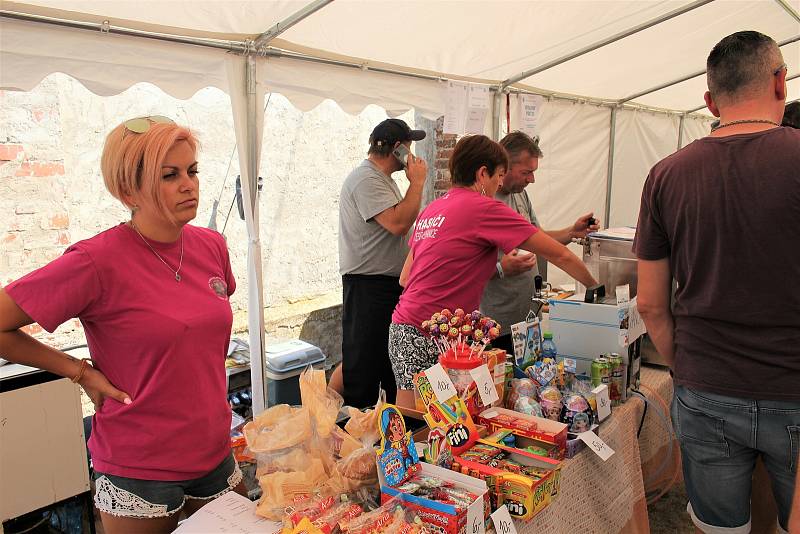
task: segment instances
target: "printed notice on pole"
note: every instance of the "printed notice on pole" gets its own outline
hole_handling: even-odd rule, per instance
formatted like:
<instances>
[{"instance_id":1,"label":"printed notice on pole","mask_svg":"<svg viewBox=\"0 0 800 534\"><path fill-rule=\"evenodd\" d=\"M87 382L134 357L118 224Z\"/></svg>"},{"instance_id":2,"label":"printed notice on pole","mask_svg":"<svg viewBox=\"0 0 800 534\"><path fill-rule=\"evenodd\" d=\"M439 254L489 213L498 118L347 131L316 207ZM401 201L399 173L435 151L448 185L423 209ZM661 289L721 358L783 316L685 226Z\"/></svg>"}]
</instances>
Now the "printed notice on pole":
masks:
<instances>
[{"instance_id":1,"label":"printed notice on pole","mask_svg":"<svg viewBox=\"0 0 800 534\"><path fill-rule=\"evenodd\" d=\"M488 86L470 84L468 87L468 99L466 125L466 134L483 134L487 115L490 105L490 98Z\"/></svg>"},{"instance_id":2,"label":"printed notice on pole","mask_svg":"<svg viewBox=\"0 0 800 534\"><path fill-rule=\"evenodd\" d=\"M449 81L447 84L445 106L445 112L443 126L443 133L450 134L464 135L466 128L466 120L469 92L468 84L454 81Z\"/></svg>"},{"instance_id":3,"label":"printed notice on pole","mask_svg":"<svg viewBox=\"0 0 800 534\"><path fill-rule=\"evenodd\" d=\"M544 102L544 98L537 95L531 95L523 94L519 96L519 130L533 137L538 134L538 125L541 114L542 106Z\"/></svg>"},{"instance_id":4,"label":"printed notice on pole","mask_svg":"<svg viewBox=\"0 0 800 534\"><path fill-rule=\"evenodd\" d=\"M493 513L491 515L497 534L517 534L515 526L506 505L504 504Z\"/></svg>"},{"instance_id":5,"label":"printed notice on pole","mask_svg":"<svg viewBox=\"0 0 800 534\"><path fill-rule=\"evenodd\" d=\"M451 398L457 394L454 386L451 380L440 363L438 363L425 371L425 374L434 392L438 401L442 403L446 403Z\"/></svg>"},{"instance_id":6,"label":"printed notice on pole","mask_svg":"<svg viewBox=\"0 0 800 534\"><path fill-rule=\"evenodd\" d=\"M603 461L606 461L616 452L593 432L589 430L578 434L578 438L585 442L587 446L597 454Z\"/></svg>"},{"instance_id":7,"label":"printed notice on pole","mask_svg":"<svg viewBox=\"0 0 800 534\"><path fill-rule=\"evenodd\" d=\"M484 406L489 406L499 399L495 385L488 368L485 364L470 370L470 374L475 382L481 401Z\"/></svg>"}]
</instances>

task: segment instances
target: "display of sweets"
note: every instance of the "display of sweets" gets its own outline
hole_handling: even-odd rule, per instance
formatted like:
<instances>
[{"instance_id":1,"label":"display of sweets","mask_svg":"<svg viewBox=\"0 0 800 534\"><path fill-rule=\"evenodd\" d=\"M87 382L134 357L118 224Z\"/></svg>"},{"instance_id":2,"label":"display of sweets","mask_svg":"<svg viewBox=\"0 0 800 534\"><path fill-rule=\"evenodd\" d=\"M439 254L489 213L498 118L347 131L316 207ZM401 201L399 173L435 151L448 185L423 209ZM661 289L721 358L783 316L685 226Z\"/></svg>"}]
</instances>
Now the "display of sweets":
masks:
<instances>
[{"instance_id":1,"label":"display of sweets","mask_svg":"<svg viewBox=\"0 0 800 534\"><path fill-rule=\"evenodd\" d=\"M433 476L418 475L396 488L398 490L406 494L424 498L444 504L448 504L454 506L459 513L466 510L479 496L465 489L457 487L456 484L450 481L445 481Z\"/></svg>"},{"instance_id":2,"label":"display of sweets","mask_svg":"<svg viewBox=\"0 0 800 534\"><path fill-rule=\"evenodd\" d=\"M540 397L539 401L545 417L552 420L559 421L563 405L561 392L555 386L548 386L540 390L539 397Z\"/></svg>"},{"instance_id":3,"label":"display of sweets","mask_svg":"<svg viewBox=\"0 0 800 534\"><path fill-rule=\"evenodd\" d=\"M518 412L539 417L544 417L542 407L533 397L521 396L516 400L512 409Z\"/></svg>"},{"instance_id":4,"label":"display of sweets","mask_svg":"<svg viewBox=\"0 0 800 534\"><path fill-rule=\"evenodd\" d=\"M511 409L514 409L514 406L519 398L524 397L528 397L535 400L537 398L540 387L536 382L529 378L515 378L511 380L510 389L507 400L506 406Z\"/></svg>"},{"instance_id":5,"label":"display of sweets","mask_svg":"<svg viewBox=\"0 0 800 534\"><path fill-rule=\"evenodd\" d=\"M476 353L479 355L489 343L500 335L501 325L489 317L483 315L477 310L467 313L462 308L458 308L453 311L445 309L432 315L430 320L423 321L422 326L423 332L429 335L439 350L440 354L452 353L453 357L471 356Z\"/></svg>"},{"instance_id":6,"label":"display of sweets","mask_svg":"<svg viewBox=\"0 0 800 534\"><path fill-rule=\"evenodd\" d=\"M594 417L593 411L587 399L582 395L573 394L564 398L562 410L560 416L560 421L568 425L569 432L580 433L589 430L592 424Z\"/></svg>"}]
</instances>

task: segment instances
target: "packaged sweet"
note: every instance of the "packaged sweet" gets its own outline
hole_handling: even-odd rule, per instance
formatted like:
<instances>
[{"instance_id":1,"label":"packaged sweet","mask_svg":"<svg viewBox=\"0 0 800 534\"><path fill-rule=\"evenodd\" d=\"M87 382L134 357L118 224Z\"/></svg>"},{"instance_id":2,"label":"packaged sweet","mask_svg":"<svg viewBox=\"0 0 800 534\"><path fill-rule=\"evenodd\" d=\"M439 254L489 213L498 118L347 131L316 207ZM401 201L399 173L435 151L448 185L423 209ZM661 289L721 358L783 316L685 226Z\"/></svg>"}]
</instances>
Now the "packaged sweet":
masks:
<instances>
[{"instance_id":1,"label":"packaged sweet","mask_svg":"<svg viewBox=\"0 0 800 534\"><path fill-rule=\"evenodd\" d=\"M310 367L300 374L299 383L303 407L309 410L317 434L322 438L327 438L335 426L339 412L344 402L340 395L327 387L324 370L315 370Z\"/></svg>"},{"instance_id":2,"label":"packaged sweet","mask_svg":"<svg viewBox=\"0 0 800 534\"><path fill-rule=\"evenodd\" d=\"M561 422L567 424L570 432L577 433L585 432L590 429L594 415L591 407L587 399L582 395L573 395L565 397L560 417Z\"/></svg>"},{"instance_id":3,"label":"packaged sweet","mask_svg":"<svg viewBox=\"0 0 800 534\"><path fill-rule=\"evenodd\" d=\"M412 511L405 509L400 499L392 499L371 512L364 513L359 516L340 521L338 525L342 534L423 534L426 530L421 520Z\"/></svg>"},{"instance_id":4,"label":"packaged sweet","mask_svg":"<svg viewBox=\"0 0 800 534\"><path fill-rule=\"evenodd\" d=\"M372 444L376 443L380 437L378 430L378 414L380 410L385 402L385 391L381 390L378 401L373 409L368 409L363 411L352 407L348 407L349 419L345 425L345 430L354 438Z\"/></svg>"},{"instance_id":5,"label":"packaged sweet","mask_svg":"<svg viewBox=\"0 0 800 534\"><path fill-rule=\"evenodd\" d=\"M512 410L522 413L539 417L544 417L542 407L533 397L523 396L517 399Z\"/></svg>"}]
</instances>

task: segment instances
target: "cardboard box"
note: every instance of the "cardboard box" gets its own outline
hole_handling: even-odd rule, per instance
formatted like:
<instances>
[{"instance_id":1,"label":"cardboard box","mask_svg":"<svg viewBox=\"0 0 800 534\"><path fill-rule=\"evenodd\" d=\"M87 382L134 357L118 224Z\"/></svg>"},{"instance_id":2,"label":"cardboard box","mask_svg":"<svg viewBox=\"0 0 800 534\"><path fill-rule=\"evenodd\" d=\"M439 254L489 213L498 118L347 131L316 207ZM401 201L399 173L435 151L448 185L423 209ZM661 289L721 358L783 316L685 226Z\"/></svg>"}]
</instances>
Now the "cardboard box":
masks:
<instances>
[{"instance_id":1,"label":"cardboard box","mask_svg":"<svg viewBox=\"0 0 800 534\"><path fill-rule=\"evenodd\" d=\"M620 355L626 368L623 401L630 387L638 387L640 371L640 339L635 340L628 346L621 344L620 333L620 317L617 305L586 303L577 295L565 300L550 299L549 324L558 353L559 361L566 357L576 360L576 373L591 376L591 364L593 360L605 353L616 353Z\"/></svg>"},{"instance_id":2,"label":"cardboard box","mask_svg":"<svg viewBox=\"0 0 800 534\"><path fill-rule=\"evenodd\" d=\"M491 460L485 463L467 458L468 453L456 457L454 467L462 472L489 482L493 509L506 504L512 517L522 520L529 520L542 511L557 495L560 489L560 476L561 462L538 456L527 452L480 440L479 444L486 445L504 452L507 458L525 466L533 467L546 474L539 479L517 472L512 472L501 466L497 468Z\"/></svg>"},{"instance_id":3,"label":"cardboard box","mask_svg":"<svg viewBox=\"0 0 800 534\"><path fill-rule=\"evenodd\" d=\"M567 431L567 425L559 422L513 411L503 408L489 408L478 415L478 422L487 428L489 434L504 429L512 430L517 435L536 439L546 443L556 444L559 450L558 459L564 458L566 453ZM510 426L504 421L500 421L498 416L504 416L525 421L532 424L530 429Z\"/></svg>"},{"instance_id":4,"label":"cardboard box","mask_svg":"<svg viewBox=\"0 0 800 534\"><path fill-rule=\"evenodd\" d=\"M473 534L467 531L467 519L469 508L477 515L480 509L485 524L491 512L488 488L486 482L448 469L425 463L420 463L420 475L433 476L445 481L449 481L479 496L466 510L458 511L455 506L404 493L392 487L388 486L379 469L379 479L381 491L381 505L398 496L404 501L404 505L415 512L425 524L430 526L432 531L447 534Z\"/></svg>"}]
</instances>

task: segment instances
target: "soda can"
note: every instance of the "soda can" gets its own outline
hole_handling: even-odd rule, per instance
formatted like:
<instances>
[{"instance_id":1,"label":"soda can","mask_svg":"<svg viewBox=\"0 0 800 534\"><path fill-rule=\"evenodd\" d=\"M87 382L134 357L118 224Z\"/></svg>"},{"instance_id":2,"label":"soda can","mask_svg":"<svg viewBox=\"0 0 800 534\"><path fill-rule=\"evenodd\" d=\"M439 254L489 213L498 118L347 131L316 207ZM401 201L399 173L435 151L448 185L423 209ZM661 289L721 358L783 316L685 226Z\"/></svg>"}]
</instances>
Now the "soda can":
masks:
<instances>
[{"instance_id":1,"label":"soda can","mask_svg":"<svg viewBox=\"0 0 800 534\"><path fill-rule=\"evenodd\" d=\"M609 360L605 357L602 356L594 359L591 365L591 372L592 386L596 387L602 384L610 385L610 369Z\"/></svg>"},{"instance_id":2,"label":"soda can","mask_svg":"<svg viewBox=\"0 0 800 534\"><path fill-rule=\"evenodd\" d=\"M612 402L612 406L618 406L625 397L625 388L624 379L625 369L622 358L619 354L611 353L608 358L610 366L610 386L609 397Z\"/></svg>"}]
</instances>

